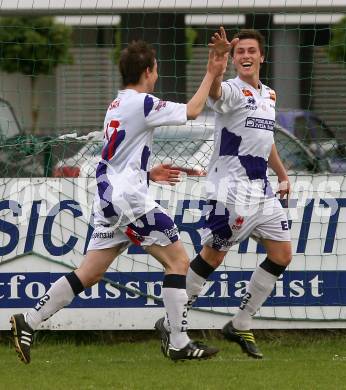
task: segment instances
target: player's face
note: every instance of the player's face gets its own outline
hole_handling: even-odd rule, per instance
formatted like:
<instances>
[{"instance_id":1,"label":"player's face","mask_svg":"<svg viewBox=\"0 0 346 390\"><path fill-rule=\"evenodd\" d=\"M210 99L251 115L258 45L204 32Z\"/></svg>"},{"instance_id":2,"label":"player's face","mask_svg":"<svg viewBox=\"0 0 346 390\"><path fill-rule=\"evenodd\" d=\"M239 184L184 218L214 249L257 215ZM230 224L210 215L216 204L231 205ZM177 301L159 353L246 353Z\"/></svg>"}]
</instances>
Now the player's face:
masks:
<instances>
[{"instance_id":1,"label":"player's face","mask_svg":"<svg viewBox=\"0 0 346 390\"><path fill-rule=\"evenodd\" d=\"M155 60L153 69L149 73L149 85L150 91L148 92L153 92L155 87L156 82L158 78L157 65L157 61Z\"/></svg>"},{"instance_id":2,"label":"player's face","mask_svg":"<svg viewBox=\"0 0 346 390\"><path fill-rule=\"evenodd\" d=\"M240 78L246 81L250 79L259 78L260 64L264 62L264 58L261 54L258 42L254 39L241 39L237 44L234 49L234 53L232 61L235 67Z\"/></svg>"}]
</instances>

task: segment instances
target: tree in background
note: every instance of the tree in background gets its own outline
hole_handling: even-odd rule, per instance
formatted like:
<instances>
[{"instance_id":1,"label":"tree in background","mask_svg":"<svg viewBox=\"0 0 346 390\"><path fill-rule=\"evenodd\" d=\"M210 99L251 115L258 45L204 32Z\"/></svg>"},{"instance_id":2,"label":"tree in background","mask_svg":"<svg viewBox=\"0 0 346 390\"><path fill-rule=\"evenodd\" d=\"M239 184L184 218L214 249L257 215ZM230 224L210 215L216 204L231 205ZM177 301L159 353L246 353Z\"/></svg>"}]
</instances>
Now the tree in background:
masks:
<instances>
[{"instance_id":1,"label":"tree in background","mask_svg":"<svg viewBox=\"0 0 346 390\"><path fill-rule=\"evenodd\" d=\"M71 36L72 32L71 28L60 23L56 23L53 17L31 17L4 17L0 19L0 69L6 72L11 73L19 72L30 77L31 83L31 93L32 133L36 133L39 113L39 107L37 99L36 84L39 75L45 75L52 74L55 68L60 64L72 63L72 58L69 53L69 49L72 43Z\"/></svg>"},{"instance_id":2,"label":"tree in background","mask_svg":"<svg viewBox=\"0 0 346 390\"><path fill-rule=\"evenodd\" d=\"M333 26L332 31L332 37L329 44L328 51L329 58L334 62L342 63L346 63L346 15L342 20Z\"/></svg>"}]
</instances>

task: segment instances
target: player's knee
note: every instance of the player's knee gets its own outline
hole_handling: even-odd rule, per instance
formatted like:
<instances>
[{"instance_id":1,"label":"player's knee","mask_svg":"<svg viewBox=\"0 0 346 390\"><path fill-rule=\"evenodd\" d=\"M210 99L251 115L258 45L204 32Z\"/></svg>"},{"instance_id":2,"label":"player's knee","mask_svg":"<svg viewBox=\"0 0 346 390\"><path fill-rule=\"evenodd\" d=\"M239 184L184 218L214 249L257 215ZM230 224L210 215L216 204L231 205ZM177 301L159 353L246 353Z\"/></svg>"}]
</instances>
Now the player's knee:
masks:
<instances>
[{"instance_id":1,"label":"player's knee","mask_svg":"<svg viewBox=\"0 0 346 390\"><path fill-rule=\"evenodd\" d=\"M190 264L189 259L187 256L178 256L180 257L175 257L167 259L162 263L166 271L170 273L186 275Z\"/></svg>"},{"instance_id":2,"label":"player's knee","mask_svg":"<svg viewBox=\"0 0 346 390\"><path fill-rule=\"evenodd\" d=\"M103 275L102 273L98 274L97 274L93 276L90 280L90 284L89 287L90 287L97 283L102 279Z\"/></svg>"},{"instance_id":3,"label":"player's knee","mask_svg":"<svg viewBox=\"0 0 346 390\"><path fill-rule=\"evenodd\" d=\"M292 250L291 243L289 242L277 242L266 246L268 259L269 258L274 262L282 266L287 267L290 263L292 259Z\"/></svg>"},{"instance_id":4,"label":"player's knee","mask_svg":"<svg viewBox=\"0 0 346 390\"><path fill-rule=\"evenodd\" d=\"M275 254L276 255L271 258L275 259L274 261L279 264L286 267L289 265L292 259L292 251L290 248L286 248Z\"/></svg>"},{"instance_id":5,"label":"player's knee","mask_svg":"<svg viewBox=\"0 0 346 390\"><path fill-rule=\"evenodd\" d=\"M292 251L290 250L288 251L284 254L284 256L283 261L285 266L287 266L291 263L292 259Z\"/></svg>"},{"instance_id":6,"label":"player's knee","mask_svg":"<svg viewBox=\"0 0 346 390\"><path fill-rule=\"evenodd\" d=\"M221 264L223 262L224 256L220 255L219 257L211 258L208 259L208 264L212 266L215 269L217 269Z\"/></svg>"},{"instance_id":7,"label":"player's knee","mask_svg":"<svg viewBox=\"0 0 346 390\"><path fill-rule=\"evenodd\" d=\"M205 245L202 249L201 254L202 258L212 267L216 270L223 261L226 254L227 253L223 251L219 251L215 249Z\"/></svg>"},{"instance_id":8,"label":"player's knee","mask_svg":"<svg viewBox=\"0 0 346 390\"><path fill-rule=\"evenodd\" d=\"M292 251L291 246L288 246L284 248L283 249L281 252L281 257L282 265L286 266L287 267L290 263L292 259Z\"/></svg>"},{"instance_id":9,"label":"player's knee","mask_svg":"<svg viewBox=\"0 0 346 390\"><path fill-rule=\"evenodd\" d=\"M92 287L92 286L100 281L103 275L102 273L98 273L96 274L80 274L78 275L85 289L86 288Z\"/></svg>"},{"instance_id":10,"label":"player's knee","mask_svg":"<svg viewBox=\"0 0 346 390\"><path fill-rule=\"evenodd\" d=\"M189 258L186 256L187 257L182 257L179 261L179 265L178 265L180 269L180 273L183 274L187 274L188 269L190 264Z\"/></svg>"}]
</instances>

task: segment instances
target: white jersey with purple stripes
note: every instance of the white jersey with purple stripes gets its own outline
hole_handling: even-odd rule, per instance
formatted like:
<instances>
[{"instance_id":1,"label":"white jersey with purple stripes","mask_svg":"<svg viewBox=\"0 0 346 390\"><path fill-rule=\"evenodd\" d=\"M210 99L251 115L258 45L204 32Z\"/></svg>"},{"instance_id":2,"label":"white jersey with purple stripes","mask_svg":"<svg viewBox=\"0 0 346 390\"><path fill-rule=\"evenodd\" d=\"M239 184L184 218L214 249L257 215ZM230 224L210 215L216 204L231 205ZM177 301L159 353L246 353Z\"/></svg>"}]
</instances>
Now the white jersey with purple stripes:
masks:
<instances>
[{"instance_id":1,"label":"white jersey with purple stripes","mask_svg":"<svg viewBox=\"0 0 346 390\"><path fill-rule=\"evenodd\" d=\"M158 206L148 193L149 171L149 164L152 146L153 131L155 127L166 125L178 125L186 123L187 118L186 105L161 100L149 94L138 92L132 89L125 89L119 91L115 100L109 105L104 122L104 143L102 151L102 158L98 165L96 173L97 188L94 203L94 224L105 226L125 226L134 221Z\"/></svg>"},{"instance_id":2,"label":"white jersey with purple stripes","mask_svg":"<svg viewBox=\"0 0 346 390\"><path fill-rule=\"evenodd\" d=\"M208 106L215 111L215 148L209 165L206 190L208 198L220 201L229 204L239 203L246 204L257 203L274 196L267 177L267 169L268 159L274 140L273 134L275 121L275 92L265 85L260 84L260 90L253 87L238 77L222 82L222 96L216 101L208 99Z\"/></svg>"}]
</instances>

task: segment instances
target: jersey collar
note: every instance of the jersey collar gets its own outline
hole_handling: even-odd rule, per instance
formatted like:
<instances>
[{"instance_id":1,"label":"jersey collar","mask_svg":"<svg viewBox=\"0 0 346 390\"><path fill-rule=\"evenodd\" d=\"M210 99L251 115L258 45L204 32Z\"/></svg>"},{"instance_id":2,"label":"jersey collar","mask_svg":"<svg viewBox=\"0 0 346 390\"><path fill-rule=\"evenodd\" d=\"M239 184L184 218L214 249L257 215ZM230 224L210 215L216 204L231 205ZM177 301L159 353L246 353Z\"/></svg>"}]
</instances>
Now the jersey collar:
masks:
<instances>
[{"instance_id":1,"label":"jersey collar","mask_svg":"<svg viewBox=\"0 0 346 390\"><path fill-rule=\"evenodd\" d=\"M259 88L254 88L253 86L242 80L241 80L239 76L237 76L235 80L236 80L238 84L243 84L241 85L248 87L246 88L251 88L251 90L255 91L255 92L261 96L262 96L263 90L263 85L261 81L259 79Z\"/></svg>"}]
</instances>

